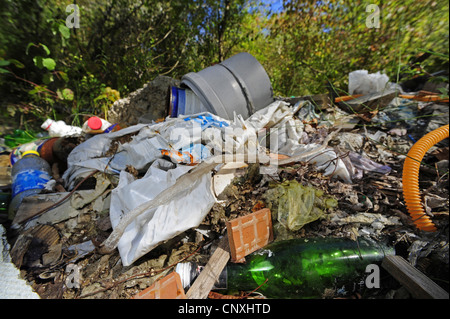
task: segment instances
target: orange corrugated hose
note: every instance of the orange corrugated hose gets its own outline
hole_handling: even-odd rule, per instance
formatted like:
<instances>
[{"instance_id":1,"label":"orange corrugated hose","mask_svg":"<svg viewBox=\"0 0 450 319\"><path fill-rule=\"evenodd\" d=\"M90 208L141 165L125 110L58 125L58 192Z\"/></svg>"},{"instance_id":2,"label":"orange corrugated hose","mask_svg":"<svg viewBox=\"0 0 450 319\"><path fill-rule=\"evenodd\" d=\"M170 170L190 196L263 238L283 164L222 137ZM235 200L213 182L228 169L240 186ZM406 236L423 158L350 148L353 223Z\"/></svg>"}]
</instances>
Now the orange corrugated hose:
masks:
<instances>
[{"instance_id":1,"label":"orange corrugated hose","mask_svg":"<svg viewBox=\"0 0 450 319\"><path fill-rule=\"evenodd\" d=\"M414 223L418 229L431 232L437 230L434 224L426 213L422 205L419 188L419 172L421 161L426 153L432 146L449 137L449 125L446 125L428 133L413 145L408 153L403 166L403 176L402 178L404 199L408 210Z\"/></svg>"}]
</instances>

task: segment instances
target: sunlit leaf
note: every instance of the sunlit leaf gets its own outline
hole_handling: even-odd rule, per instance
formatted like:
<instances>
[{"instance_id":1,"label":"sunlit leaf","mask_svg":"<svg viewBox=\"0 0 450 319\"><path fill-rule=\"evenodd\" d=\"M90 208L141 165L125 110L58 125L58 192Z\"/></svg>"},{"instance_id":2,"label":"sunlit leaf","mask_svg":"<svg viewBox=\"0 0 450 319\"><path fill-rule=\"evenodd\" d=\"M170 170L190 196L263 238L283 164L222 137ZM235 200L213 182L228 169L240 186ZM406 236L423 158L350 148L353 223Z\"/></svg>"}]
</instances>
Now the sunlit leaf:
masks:
<instances>
[{"instance_id":1,"label":"sunlit leaf","mask_svg":"<svg viewBox=\"0 0 450 319\"><path fill-rule=\"evenodd\" d=\"M40 69L42 69L44 67L43 62L43 57L39 56L35 56L33 59L34 64Z\"/></svg>"},{"instance_id":2,"label":"sunlit leaf","mask_svg":"<svg viewBox=\"0 0 450 319\"><path fill-rule=\"evenodd\" d=\"M67 88L65 88L62 92L62 94L65 100L67 100L72 101L74 99L74 95L73 91Z\"/></svg>"},{"instance_id":3,"label":"sunlit leaf","mask_svg":"<svg viewBox=\"0 0 450 319\"><path fill-rule=\"evenodd\" d=\"M51 54L50 53L50 52L49 48L45 45L41 43L40 46L43 48L47 55Z\"/></svg>"},{"instance_id":4,"label":"sunlit leaf","mask_svg":"<svg viewBox=\"0 0 450 319\"><path fill-rule=\"evenodd\" d=\"M44 58L43 60L42 58L42 63L44 67L45 67L50 71L54 70L56 65L56 62L51 58Z\"/></svg>"},{"instance_id":5,"label":"sunlit leaf","mask_svg":"<svg viewBox=\"0 0 450 319\"><path fill-rule=\"evenodd\" d=\"M9 59L10 62L13 63L16 67L21 69L25 68L25 65L19 61L15 59Z\"/></svg>"},{"instance_id":6,"label":"sunlit leaf","mask_svg":"<svg viewBox=\"0 0 450 319\"><path fill-rule=\"evenodd\" d=\"M62 36L66 39L70 38L70 29L66 26L64 24L60 24L58 28L59 28L59 31Z\"/></svg>"}]
</instances>

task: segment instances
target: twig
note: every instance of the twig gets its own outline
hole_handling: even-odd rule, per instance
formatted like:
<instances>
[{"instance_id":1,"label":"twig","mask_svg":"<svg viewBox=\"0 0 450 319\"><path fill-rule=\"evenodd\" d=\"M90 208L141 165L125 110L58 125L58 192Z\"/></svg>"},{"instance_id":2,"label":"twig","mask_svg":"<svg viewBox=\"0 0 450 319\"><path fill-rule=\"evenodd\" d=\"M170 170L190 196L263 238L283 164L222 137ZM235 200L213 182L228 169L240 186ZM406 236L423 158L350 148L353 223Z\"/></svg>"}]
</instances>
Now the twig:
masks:
<instances>
[{"instance_id":1,"label":"twig","mask_svg":"<svg viewBox=\"0 0 450 319\"><path fill-rule=\"evenodd\" d=\"M265 284L267 283L269 279L267 277L266 280L260 285L252 291L249 293L241 297L242 299L246 298L255 292L259 289Z\"/></svg>"},{"instance_id":2,"label":"twig","mask_svg":"<svg viewBox=\"0 0 450 319\"><path fill-rule=\"evenodd\" d=\"M168 74L174 70L178 65L180 61L179 59L169 70L160 74L160 75L164 75Z\"/></svg>"},{"instance_id":3,"label":"twig","mask_svg":"<svg viewBox=\"0 0 450 319\"><path fill-rule=\"evenodd\" d=\"M21 80L30 84L34 86L35 87L41 87L46 91L49 93L55 98L59 99L58 95L54 91L50 90L47 88L33 82L23 78L17 75L8 68L8 69L13 76L17 79Z\"/></svg>"}]
</instances>

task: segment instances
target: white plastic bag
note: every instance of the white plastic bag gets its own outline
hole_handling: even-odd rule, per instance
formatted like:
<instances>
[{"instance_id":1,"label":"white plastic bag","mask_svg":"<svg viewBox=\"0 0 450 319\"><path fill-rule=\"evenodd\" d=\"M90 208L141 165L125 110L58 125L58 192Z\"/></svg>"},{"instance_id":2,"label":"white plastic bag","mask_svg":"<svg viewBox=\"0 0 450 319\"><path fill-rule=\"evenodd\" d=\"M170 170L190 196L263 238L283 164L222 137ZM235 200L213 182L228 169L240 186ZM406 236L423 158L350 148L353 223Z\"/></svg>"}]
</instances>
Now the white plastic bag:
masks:
<instances>
[{"instance_id":1,"label":"white plastic bag","mask_svg":"<svg viewBox=\"0 0 450 319\"><path fill-rule=\"evenodd\" d=\"M257 131L264 128L267 130L268 137L271 145L270 150L274 153L278 153L290 156L300 156L303 154L311 154L303 156L302 161L310 161L311 164L315 164L318 170L323 170L325 176L332 175L340 178L346 182L351 183L350 175L343 161L339 158L333 149L324 147L318 144L300 144L304 126L302 122L293 116L296 107L290 108L287 103L280 101L275 101L267 107L255 113L246 120L244 123L248 130L249 127Z\"/></svg>"},{"instance_id":2,"label":"white plastic bag","mask_svg":"<svg viewBox=\"0 0 450 319\"><path fill-rule=\"evenodd\" d=\"M380 72L369 74L367 70L358 70L349 73L349 95L358 94L362 94L364 95L383 91L388 83L389 77L385 74L381 74Z\"/></svg>"},{"instance_id":3,"label":"white plastic bag","mask_svg":"<svg viewBox=\"0 0 450 319\"><path fill-rule=\"evenodd\" d=\"M164 241L168 240L189 229L199 225L216 201L211 188L211 172L209 172L184 187L180 192L174 193L170 201L157 207L146 210L131 222L126 228L117 245L124 266L128 266ZM143 204L150 202L159 194L175 184L178 178L191 170L191 166L177 165L169 161L158 159L151 166L143 178L135 180L133 176L124 171L121 172L119 185L112 192L111 197L110 216L113 229L115 229L125 215Z\"/></svg>"}]
</instances>

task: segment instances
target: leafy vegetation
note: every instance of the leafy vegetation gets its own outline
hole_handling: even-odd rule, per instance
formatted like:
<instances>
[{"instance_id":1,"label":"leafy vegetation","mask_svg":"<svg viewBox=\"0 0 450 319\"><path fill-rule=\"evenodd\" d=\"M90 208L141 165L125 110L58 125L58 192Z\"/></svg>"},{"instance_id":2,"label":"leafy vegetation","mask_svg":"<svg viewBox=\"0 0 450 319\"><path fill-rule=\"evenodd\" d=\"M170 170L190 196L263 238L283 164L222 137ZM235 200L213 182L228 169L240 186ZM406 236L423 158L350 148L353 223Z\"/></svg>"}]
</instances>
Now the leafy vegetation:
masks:
<instances>
[{"instance_id":1,"label":"leafy vegetation","mask_svg":"<svg viewBox=\"0 0 450 319\"><path fill-rule=\"evenodd\" d=\"M114 101L141 87L159 74L179 78L187 72L198 71L242 51L250 52L262 63L269 75L276 95L286 96L324 93L331 84L342 91L346 91L349 72L359 69L385 72L393 82L409 77L446 70L446 78L439 78L448 81L449 1L388 1L380 0L371 2L379 9L379 27L369 27L367 23L377 13L368 9L368 1L295 0L276 1L242 0L175 0L171 1L149 0L102 0L96 1L76 0L1 0L0 49L0 67L1 117L14 121L21 127L33 126L48 117L65 120L70 124L80 125L85 115L97 114L103 117ZM430 59L411 65L411 59L425 52L432 52ZM69 4L76 4L80 11L66 10ZM74 17L78 17L79 29L76 25Z\"/></svg>"}]
</instances>

